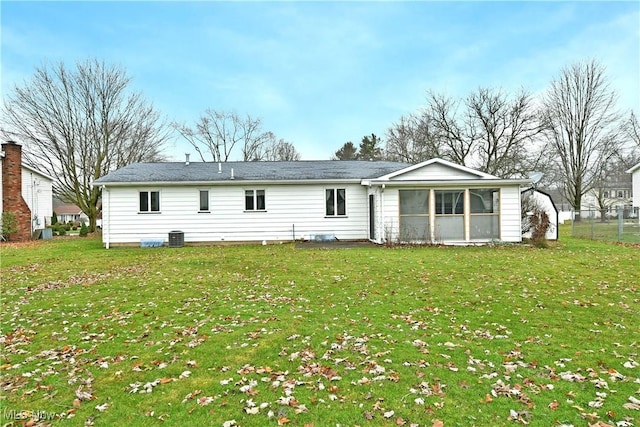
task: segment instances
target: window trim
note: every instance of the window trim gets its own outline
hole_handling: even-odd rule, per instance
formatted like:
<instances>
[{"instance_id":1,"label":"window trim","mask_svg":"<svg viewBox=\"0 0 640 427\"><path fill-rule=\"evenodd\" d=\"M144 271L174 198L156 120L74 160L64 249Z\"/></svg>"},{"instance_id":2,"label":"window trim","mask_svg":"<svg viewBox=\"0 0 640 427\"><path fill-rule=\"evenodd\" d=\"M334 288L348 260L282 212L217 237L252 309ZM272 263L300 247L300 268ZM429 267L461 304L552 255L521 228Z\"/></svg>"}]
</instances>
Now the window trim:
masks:
<instances>
[{"instance_id":1,"label":"window trim","mask_svg":"<svg viewBox=\"0 0 640 427\"><path fill-rule=\"evenodd\" d=\"M484 241L488 238L473 238L472 235L473 228L471 223L473 218L488 217L495 217L497 220L497 236L491 237L491 240L495 239L500 240L502 236L501 219L502 188L503 187L480 187L478 188L471 188L467 189L469 196L469 204L468 208L469 212L468 237L468 241ZM472 212L471 203L472 192L478 192L483 190L490 191L494 194L497 194L497 206L493 205L494 201L492 200L492 212Z\"/></svg>"},{"instance_id":2,"label":"window trim","mask_svg":"<svg viewBox=\"0 0 640 427\"><path fill-rule=\"evenodd\" d=\"M398 188L398 237L401 242L411 242L411 240L404 240L402 235L403 231L403 220L410 218L426 218L426 237L425 242L431 241L432 230L433 222L431 217L432 215L431 200L432 189L421 187L416 188ZM418 213L402 213L402 193L408 191L422 191L426 192L426 212Z\"/></svg>"},{"instance_id":3,"label":"window trim","mask_svg":"<svg viewBox=\"0 0 640 427\"><path fill-rule=\"evenodd\" d=\"M244 212L266 212L267 208L266 204L267 194L266 189L262 188L253 188L249 189L243 189L244 199ZM262 209L258 209L258 202L259 192L262 192L263 203L264 207ZM253 193L252 194L252 207L250 210L247 205L247 197L249 192Z\"/></svg>"},{"instance_id":4,"label":"window trim","mask_svg":"<svg viewBox=\"0 0 640 427\"><path fill-rule=\"evenodd\" d=\"M161 214L161 190L138 190L138 214ZM147 210L142 210L141 202L141 198L143 193L147 193ZM153 193L157 193L157 201L158 209L153 211L152 206L153 208L152 195Z\"/></svg>"},{"instance_id":5,"label":"window trim","mask_svg":"<svg viewBox=\"0 0 640 427\"><path fill-rule=\"evenodd\" d=\"M347 188L345 187L341 188L337 187L326 187L324 190L324 196L325 218L344 218L348 217L347 194ZM344 207L344 213L339 213L339 203L337 195L339 191L343 191ZM333 213L330 214L328 210L329 204L329 199L327 198L328 192L332 192L333 203L332 203Z\"/></svg>"},{"instance_id":6,"label":"window trim","mask_svg":"<svg viewBox=\"0 0 640 427\"><path fill-rule=\"evenodd\" d=\"M198 213L211 213L211 197L210 190L208 189L199 189L198 192ZM202 209L202 195L203 191L207 193L207 209Z\"/></svg>"}]
</instances>

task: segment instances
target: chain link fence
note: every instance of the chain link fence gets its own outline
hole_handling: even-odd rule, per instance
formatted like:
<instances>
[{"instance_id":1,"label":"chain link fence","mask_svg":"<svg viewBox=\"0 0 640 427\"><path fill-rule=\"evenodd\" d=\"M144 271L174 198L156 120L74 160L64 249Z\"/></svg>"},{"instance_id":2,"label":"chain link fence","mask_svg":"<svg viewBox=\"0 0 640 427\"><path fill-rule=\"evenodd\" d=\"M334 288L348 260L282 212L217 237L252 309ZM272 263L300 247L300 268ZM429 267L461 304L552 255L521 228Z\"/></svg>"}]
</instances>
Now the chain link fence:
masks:
<instances>
[{"instance_id":1,"label":"chain link fence","mask_svg":"<svg viewBox=\"0 0 640 427\"><path fill-rule=\"evenodd\" d=\"M640 243L640 224L637 211L619 208L616 212L613 213L596 210L583 210L579 212L572 212L571 228L573 237L629 243Z\"/></svg>"}]
</instances>

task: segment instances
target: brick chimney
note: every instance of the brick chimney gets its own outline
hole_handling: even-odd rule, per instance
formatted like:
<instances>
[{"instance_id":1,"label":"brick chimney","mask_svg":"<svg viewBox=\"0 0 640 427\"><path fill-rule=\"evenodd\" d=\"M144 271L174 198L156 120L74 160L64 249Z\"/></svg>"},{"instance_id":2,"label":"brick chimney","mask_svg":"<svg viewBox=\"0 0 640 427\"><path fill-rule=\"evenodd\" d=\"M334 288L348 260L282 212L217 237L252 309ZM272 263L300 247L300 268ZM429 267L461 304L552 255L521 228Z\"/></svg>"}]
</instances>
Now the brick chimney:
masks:
<instances>
[{"instance_id":1,"label":"brick chimney","mask_svg":"<svg viewBox=\"0 0 640 427\"><path fill-rule=\"evenodd\" d=\"M2 208L3 212L13 212L16 216L18 232L8 236L10 240L31 240L31 211L27 204L22 197L22 147L13 141L9 141L0 145L4 153L4 158L2 161Z\"/></svg>"}]
</instances>

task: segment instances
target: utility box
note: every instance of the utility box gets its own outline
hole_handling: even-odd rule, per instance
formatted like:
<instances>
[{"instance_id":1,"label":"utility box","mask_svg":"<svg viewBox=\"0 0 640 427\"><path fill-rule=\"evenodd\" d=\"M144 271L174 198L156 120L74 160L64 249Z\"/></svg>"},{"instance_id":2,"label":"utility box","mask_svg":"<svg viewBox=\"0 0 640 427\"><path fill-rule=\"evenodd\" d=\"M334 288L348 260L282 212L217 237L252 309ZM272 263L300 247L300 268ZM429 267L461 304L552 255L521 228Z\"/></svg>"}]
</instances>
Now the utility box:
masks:
<instances>
[{"instance_id":1,"label":"utility box","mask_svg":"<svg viewBox=\"0 0 640 427\"><path fill-rule=\"evenodd\" d=\"M170 248L176 248L183 247L184 245L184 232L182 231L175 230L169 232L169 239L168 243Z\"/></svg>"},{"instance_id":2,"label":"utility box","mask_svg":"<svg viewBox=\"0 0 640 427\"><path fill-rule=\"evenodd\" d=\"M44 228L43 230L42 228L42 239L47 240L53 239L52 238L52 229L48 228Z\"/></svg>"}]
</instances>

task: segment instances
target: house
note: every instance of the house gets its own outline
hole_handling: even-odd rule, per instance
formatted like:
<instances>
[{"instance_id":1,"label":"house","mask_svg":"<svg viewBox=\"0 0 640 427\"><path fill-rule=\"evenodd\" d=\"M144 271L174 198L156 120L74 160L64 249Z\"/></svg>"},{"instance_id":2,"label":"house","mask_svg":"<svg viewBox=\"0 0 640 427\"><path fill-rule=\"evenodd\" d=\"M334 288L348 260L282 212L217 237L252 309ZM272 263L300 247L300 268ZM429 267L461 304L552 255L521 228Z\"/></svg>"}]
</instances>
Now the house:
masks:
<instances>
[{"instance_id":1,"label":"house","mask_svg":"<svg viewBox=\"0 0 640 427\"><path fill-rule=\"evenodd\" d=\"M370 240L377 243L392 242L417 242L459 244L473 244L494 241L521 242L520 187L531 181L503 179L440 159L433 159L416 165L395 162L371 161L229 162L225 163L181 162L131 164L98 179L94 183L102 188L103 240L105 246L140 243L149 239L165 241L171 231L181 232L186 243L206 242L287 241L302 239Z\"/></svg>"},{"instance_id":2,"label":"house","mask_svg":"<svg viewBox=\"0 0 640 427\"><path fill-rule=\"evenodd\" d=\"M558 210L551 195L548 193L533 187L529 187L521 192L523 201L527 198L531 198L532 201L547 214L550 222L550 226L545 235L546 240L558 240L559 211ZM527 238L531 238L531 231L529 230L523 233L523 237Z\"/></svg>"},{"instance_id":3,"label":"house","mask_svg":"<svg viewBox=\"0 0 640 427\"><path fill-rule=\"evenodd\" d=\"M22 146L12 141L1 144L0 159L1 164L0 171L2 185L0 187L0 212L13 212L16 216L18 232L10 238L14 240L30 240L35 230L44 229L50 223L53 210L52 205L53 193L52 188L53 178L37 170L22 163Z\"/></svg>"},{"instance_id":4,"label":"house","mask_svg":"<svg viewBox=\"0 0 640 427\"><path fill-rule=\"evenodd\" d=\"M62 224L70 222L75 223L79 223L83 222L88 223L89 221L88 217L82 211L78 206L70 204L66 204L57 206L53 209L56 214L58 222Z\"/></svg>"},{"instance_id":5,"label":"house","mask_svg":"<svg viewBox=\"0 0 640 427\"><path fill-rule=\"evenodd\" d=\"M640 211L640 162L632 167L625 172L632 175L632 205L636 212ZM639 219L640 222L640 215L637 215Z\"/></svg>"},{"instance_id":6,"label":"house","mask_svg":"<svg viewBox=\"0 0 640 427\"><path fill-rule=\"evenodd\" d=\"M597 211L590 214L599 219L603 215L607 218L617 218L619 210L622 210L624 217L627 218L633 216L632 197L632 177L625 170L617 166L611 168L602 183L585 195L584 199L590 210Z\"/></svg>"}]
</instances>

